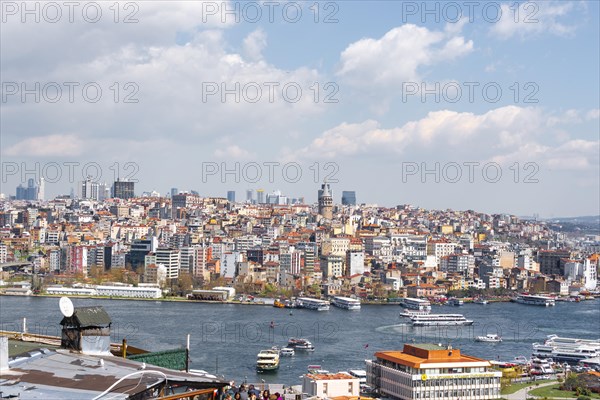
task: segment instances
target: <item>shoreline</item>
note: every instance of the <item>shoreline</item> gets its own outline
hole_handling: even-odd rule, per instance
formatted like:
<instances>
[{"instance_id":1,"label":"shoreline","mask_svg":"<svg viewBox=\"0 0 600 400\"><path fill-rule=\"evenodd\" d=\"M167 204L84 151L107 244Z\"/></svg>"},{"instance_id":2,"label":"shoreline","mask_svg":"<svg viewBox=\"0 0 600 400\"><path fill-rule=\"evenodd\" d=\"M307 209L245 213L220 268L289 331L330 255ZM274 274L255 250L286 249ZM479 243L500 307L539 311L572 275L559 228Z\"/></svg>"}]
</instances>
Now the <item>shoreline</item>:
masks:
<instances>
[{"instance_id":1,"label":"shoreline","mask_svg":"<svg viewBox=\"0 0 600 400\"><path fill-rule=\"evenodd\" d=\"M232 300L228 301L208 300L194 300L181 297L142 298L110 296L91 296L69 295L68 298L81 299L114 300L148 301L169 302L195 303L216 304L250 305L257 306L274 306L270 303L249 301L242 301ZM21 297L44 298L58 298L65 297L65 295L51 294L38 294L24 295L0 293L0 296ZM400 303L394 302L387 302L367 300L361 300L361 305L400 306ZM510 302L510 299L490 299L488 303ZM435 303L431 306L444 306L444 304ZM465 304L473 302L470 300L466 300Z\"/></svg>"}]
</instances>

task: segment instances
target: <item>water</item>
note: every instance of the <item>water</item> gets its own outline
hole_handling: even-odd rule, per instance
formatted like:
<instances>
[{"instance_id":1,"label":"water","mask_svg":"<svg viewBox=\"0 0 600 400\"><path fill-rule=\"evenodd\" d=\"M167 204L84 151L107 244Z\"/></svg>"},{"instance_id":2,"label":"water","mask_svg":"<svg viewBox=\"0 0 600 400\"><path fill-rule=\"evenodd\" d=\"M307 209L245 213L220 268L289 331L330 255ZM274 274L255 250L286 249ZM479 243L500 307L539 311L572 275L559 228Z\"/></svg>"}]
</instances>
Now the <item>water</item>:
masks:
<instances>
[{"instance_id":1,"label":"water","mask_svg":"<svg viewBox=\"0 0 600 400\"><path fill-rule=\"evenodd\" d=\"M234 305L176 302L73 299L74 306L102 305L112 318L112 342L120 342L124 336L131 345L154 351L185 346L187 333L191 334L191 368L222 374L229 380L255 382L263 381L290 384L300 384L299 378L310 364L318 364L331 371L365 368L364 360L372 358L374 352L385 350L401 350L404 343L419 342L450 344L467 354L488 359L510 360L519 355L530 357L533 342L542 342L549 334L594 339L600 338L600 300L577 303L557 302L557 306L548 308L511 303L467 304L461 307L435 306L433 313L460 313L476 322L470 327L411 328L404 318L399 317L402 308L398 306L363 305L361 311L346 311L333 307L327 312L299 310L280 309L268 306ZM61 315L58 306L58 298L0 296L0 325L3 330L21 330L23 317L27 318L28 332L59 336ZM284 347L290 337L302 337L312 341L317 350L311 353L296 352L296 357L282 357L279 371L272 373L256 374L255 365L257 352L275 345ZM502 343L475 343L473 337L495 332L503 337Z\"/></svg>"}]
</instances>

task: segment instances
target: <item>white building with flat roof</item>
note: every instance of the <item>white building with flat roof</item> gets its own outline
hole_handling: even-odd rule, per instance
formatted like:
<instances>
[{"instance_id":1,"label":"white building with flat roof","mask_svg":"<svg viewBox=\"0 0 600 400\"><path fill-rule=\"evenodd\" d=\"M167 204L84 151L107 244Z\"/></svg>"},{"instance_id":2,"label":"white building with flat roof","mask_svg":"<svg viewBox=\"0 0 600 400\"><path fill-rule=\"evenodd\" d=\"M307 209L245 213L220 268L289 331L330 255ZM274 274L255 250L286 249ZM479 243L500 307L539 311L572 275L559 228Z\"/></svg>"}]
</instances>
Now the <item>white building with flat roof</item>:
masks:
<instances>
[{"instance_id":1,"label":"white building with flat roof","mask_svg":"<svg viewBox=\"0 0 600 400\"><path fill-rule=\"evenodd\" d=\"M405 344L403 351L391 351L375 352L375 360L367 360L367 383L379 392L382 397L405 400L410 399L461 399L479 400L496 399L500 397L500 380L502 372L493 370L490 361L462 354L459 349L431 344Z\"/></svg>"},{"instance_id":2,"label":"white building with flat roof","mask_svg":"<svg viewBox=\"0 0 600 400\"><path fill-rule=\"evenodd\" d=\"M302 392L310 397L316 396L320 398L330 398L342 396L353 397L359 396L360 384L360 379L344 372L340 372L335 374L327 373L310 373L303 376Z\"/></svg>"}]
</instances>

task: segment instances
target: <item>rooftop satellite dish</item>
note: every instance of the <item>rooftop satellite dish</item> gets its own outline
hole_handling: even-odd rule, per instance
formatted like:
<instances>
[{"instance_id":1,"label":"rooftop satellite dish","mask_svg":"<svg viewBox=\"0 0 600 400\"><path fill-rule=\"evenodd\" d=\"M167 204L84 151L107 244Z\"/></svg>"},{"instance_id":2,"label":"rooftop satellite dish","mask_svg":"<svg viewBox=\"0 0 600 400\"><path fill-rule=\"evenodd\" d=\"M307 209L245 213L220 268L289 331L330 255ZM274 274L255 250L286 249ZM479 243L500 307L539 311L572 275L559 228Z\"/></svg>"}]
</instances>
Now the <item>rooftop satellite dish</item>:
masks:
<instances>
[{"instance_id":1,"label":"rooftop satellite dish","mask_svg":"<svg viewBox=\"0 0 600 400\"><path fill-rule=\"evenodd\" d=\"M67 297L61 297L59 301L59 307L62 314L66 317L70 317L73 315L74 311L74 307L72 301Z\"/></svg>"}]
</instances>

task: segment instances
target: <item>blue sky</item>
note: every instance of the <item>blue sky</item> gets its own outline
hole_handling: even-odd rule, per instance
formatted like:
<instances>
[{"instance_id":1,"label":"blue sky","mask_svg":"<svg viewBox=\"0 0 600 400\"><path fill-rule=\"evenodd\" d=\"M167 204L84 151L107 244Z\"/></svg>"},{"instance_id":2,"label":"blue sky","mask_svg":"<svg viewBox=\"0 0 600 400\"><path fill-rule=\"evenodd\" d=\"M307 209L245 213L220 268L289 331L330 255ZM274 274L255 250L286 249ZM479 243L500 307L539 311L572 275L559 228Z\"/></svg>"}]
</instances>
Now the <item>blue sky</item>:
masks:
<instances>
[{"instance_id":1,"label":"blue sky","mask_svg":"<svg viewBox=\"0 0 600 400\"><path fill-rule=\"evenodd\" d=\"M118 163L119 175L138 179L136 191L198 190L202 195L225 196L226 190L236 190L239 200L248 188L280 191L315 202L318 180L335 169L324 169L325 163L336 163L333 187L337 202L342 190L356 190L358 201L389 206L408 203L428 208L506 212L519 215L564 216L599 213L599 38L600 12L598 2L494 2L480 2L471 10L468 2L426 2L432 13L424 13L425 2L378 1L308 2L273 2L274 22L269 21L269 6L263 2L238 2L238 23L223 7L236 8L232 2L147 2L122 3L117 21L107 2L98 21L90 24L77 9L72 23L65 15L53 24L40 3L40 23L18 9L2 6L2 104L1 117L2 193L14 195L14 187L35 173L21 173L38 165L40 175L51 174L49 163L59 163L61 175L46 185L47 197L71 191L84 174L84 166L101 166L100 181L112 181ZM35 102L34 95L21 96L21 84L34 89L36 81L41 87L55 81L64 93L60 100L52 103L52 87ZM91 82L102 89L103 97L93 104L78 89ZM236 83L249 88L236 103L233 93L221 99L221 88L234 88ZM281 91L285 85L302 88L302 94L294 104ZM283 16L283 7L290 11L303 10L296 23ZM79 83L71 103L64 81ZM257 163L262 169L257 183L247 177ZM274 163L275 176L269 181L266 163ZM274 97L270 102L267 83L275 86ZM66 163L78 163L68 178ZM122 20L129 14L139 22L126 24ZM252 98L256 86L263 90L260 99ZM263 13L257 22L251 21L257 8ZM215 175L206 174L215 164L220 168ZM238 172L221 175L221 170L237 168ZM422 99L420 89L433 91ZM323 102L327 94L335 103ZM338 22L324 23L326 16ZM422 175L422 169L438 171ZM296 169L303 177L294 179ZM463 97L455 97L458 87Z\"/></svg>"}]
</instances>

